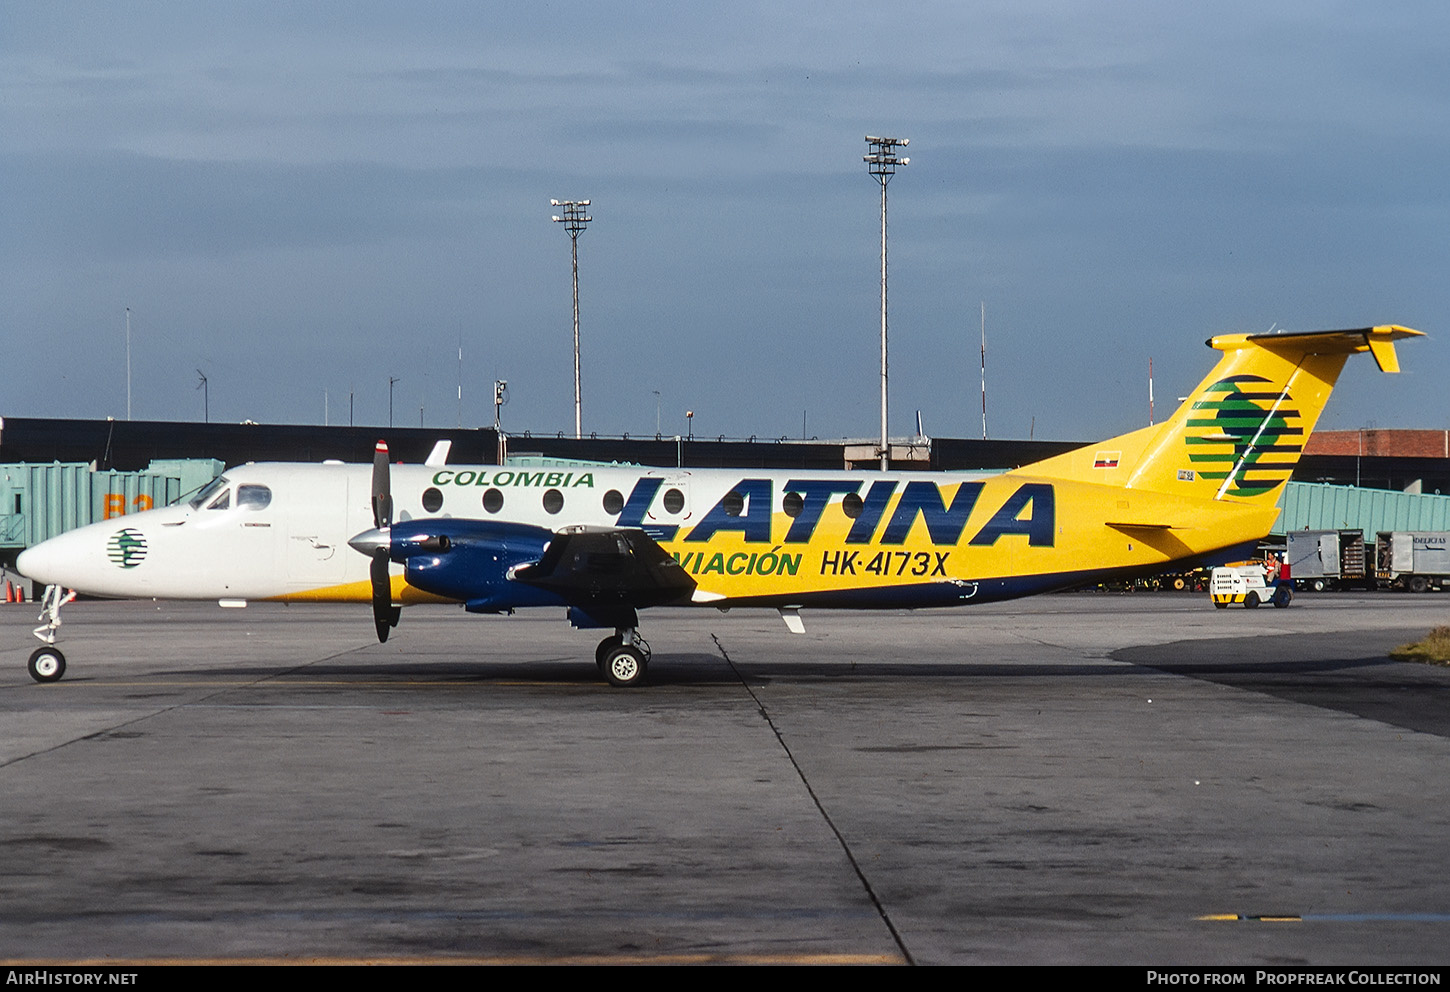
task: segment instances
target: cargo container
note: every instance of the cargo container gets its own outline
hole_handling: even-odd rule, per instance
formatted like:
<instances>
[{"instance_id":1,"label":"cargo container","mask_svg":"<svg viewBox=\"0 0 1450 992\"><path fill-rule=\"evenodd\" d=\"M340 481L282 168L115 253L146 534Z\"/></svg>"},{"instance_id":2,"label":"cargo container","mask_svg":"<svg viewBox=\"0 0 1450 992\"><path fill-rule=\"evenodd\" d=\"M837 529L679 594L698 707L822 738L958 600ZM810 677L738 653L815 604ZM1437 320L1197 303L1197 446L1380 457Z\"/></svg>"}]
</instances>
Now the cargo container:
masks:
<instances>
[{"instance_id":1,"label":"cargo container","mask_svg":"<svg viewBox=\"0 0 1450 992\"><path fill-rule=\"evenodd\" d=\"M1423 592L1443 588L1450 583L1450 531L1378 532L1376 544L1377 575L1380 581L1414 592Z\"/></svg>"},{"instance_id":2,"label":"cargo container","mask_svg":"<svg viewBox=\"0 0 1450 992\"><path fill-rule=\"evenodd\" d=\"M1366 545L1363 532L1358 529L1290 531L1286 535L1286 560L1297 588L1321 591L1328 589L1373 588L1377 585L1372 564L1366 560Z\"/></svg>"}]
</instances>

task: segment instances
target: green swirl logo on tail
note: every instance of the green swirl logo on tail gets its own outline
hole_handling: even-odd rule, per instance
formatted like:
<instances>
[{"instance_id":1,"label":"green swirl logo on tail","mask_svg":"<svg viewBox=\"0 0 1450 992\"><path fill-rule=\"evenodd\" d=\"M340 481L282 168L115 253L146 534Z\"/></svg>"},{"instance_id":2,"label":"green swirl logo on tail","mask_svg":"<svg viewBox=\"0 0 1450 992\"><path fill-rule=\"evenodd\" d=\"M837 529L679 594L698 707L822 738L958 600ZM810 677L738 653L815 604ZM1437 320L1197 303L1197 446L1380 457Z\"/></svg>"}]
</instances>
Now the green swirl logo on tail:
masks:
<instances>
[{"instance_id":1,"label":"green swirl logo on tail","mask_svg":"<svg viewBox=\"0 0 1450 992\"><path fill-rule=\"evenodd\" d=\"M112 563L124 569L134 568L145 559L147 552L147 544L143 534L138 530L131 528L125 528L112 535L107 544L107 554Z\"/></svg>"},{"instance_id":2,"label":"green swirl logo on tail","mask_svg":"<svg viewBox=\"0 0 1450 992\"><path fill-rule=\"evenodd\" d=\"M1226 377L1210 385L1192 405L1186 425L1188 456L1201 478L1217 480L1224 495L1248 498L1271 492L1288 480L1303 448L1304 435L1299 412L1289 393L1262 376L1245 374Z\"/></svg>"}]
</instances>

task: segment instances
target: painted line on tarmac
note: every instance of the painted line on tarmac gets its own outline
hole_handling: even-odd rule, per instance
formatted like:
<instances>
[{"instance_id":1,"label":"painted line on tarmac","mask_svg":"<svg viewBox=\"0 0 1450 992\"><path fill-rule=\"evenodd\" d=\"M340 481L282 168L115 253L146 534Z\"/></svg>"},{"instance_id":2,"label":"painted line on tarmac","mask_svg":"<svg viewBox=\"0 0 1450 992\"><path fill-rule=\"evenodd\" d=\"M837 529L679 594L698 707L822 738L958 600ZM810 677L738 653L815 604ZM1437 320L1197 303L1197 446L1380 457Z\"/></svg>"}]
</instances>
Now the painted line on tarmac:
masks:
<instances>
[{"instance_id":1,"label":"painted line on tarmac","mask_svg":"<svg viewBox=\"0 0 1450 992\"><path fill-rule=\"evenodd\" d=\"M1197 917L1198 922L1262 922L1266 923L1299 922L1450 922L1450 913L1420 912L1403 913L1354 913L1293 915L1279 914L1210 914Z\"/></svg>"}]
</instances>

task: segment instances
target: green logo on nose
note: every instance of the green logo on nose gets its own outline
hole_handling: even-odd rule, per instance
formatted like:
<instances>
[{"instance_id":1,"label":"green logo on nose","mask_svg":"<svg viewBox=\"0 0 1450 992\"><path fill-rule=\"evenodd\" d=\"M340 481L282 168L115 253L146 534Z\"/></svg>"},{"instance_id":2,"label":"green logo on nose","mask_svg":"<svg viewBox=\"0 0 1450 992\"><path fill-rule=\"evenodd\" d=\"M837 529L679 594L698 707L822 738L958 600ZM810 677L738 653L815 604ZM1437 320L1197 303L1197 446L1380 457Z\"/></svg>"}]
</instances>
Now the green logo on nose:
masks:
<instances>
[{"instance_id":1,"label":"green logo on nose","mask_svg":"<svg viewBox=\"0 0 1450 992\"><path fill-rule=\"evenodd\" d=\"M124 528L112 536L108 542L107 553L110 560L119 567L127 569L136 567L145 559L147 551L147 544L141 532L132 528Z\"/></svg>"}]
</instances>

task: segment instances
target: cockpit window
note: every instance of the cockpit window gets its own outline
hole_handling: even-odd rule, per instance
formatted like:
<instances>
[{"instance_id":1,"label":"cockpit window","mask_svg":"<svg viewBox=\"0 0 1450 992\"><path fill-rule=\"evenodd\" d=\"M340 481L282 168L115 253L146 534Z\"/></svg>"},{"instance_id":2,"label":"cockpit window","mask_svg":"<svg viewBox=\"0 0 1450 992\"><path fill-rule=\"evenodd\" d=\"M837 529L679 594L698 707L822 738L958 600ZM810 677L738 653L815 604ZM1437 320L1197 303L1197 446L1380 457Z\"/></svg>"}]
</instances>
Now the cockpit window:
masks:
<instances>
[{"instance_id":1,"label":"cockpit window","mask_svg":"<svg viewBox=\"0 0 1450 992\"><path fill-rule=\"evenodd\" d=\"M237 504L239 508L251 510L259 510L265 508L271 503L272 493L268 486L257 484L243 484L237 488Z\"/></svg>"},{"instance_id":2,"label":"cockpit window","mask_svg":"<svg viewBox=\"0 0 1450 992\"><path fill-rule=\"evenodd\" d=\"M211 502L207 507L208 510L224 510L229 508L230 504L230 489L224 491Z\"/></svg>"},{"instance_id":3,"label":"cockpit window","mask_svg":"<svg viewBox=\"0 0 1450 992\"><path fill-rule=\"evenodd\" d=\"M199 509L215 496L217 492L229 485L229 480L224 476L219 476L203 487L189 500L189 504L192 509Z\"/></svg>"}]
</instances>

